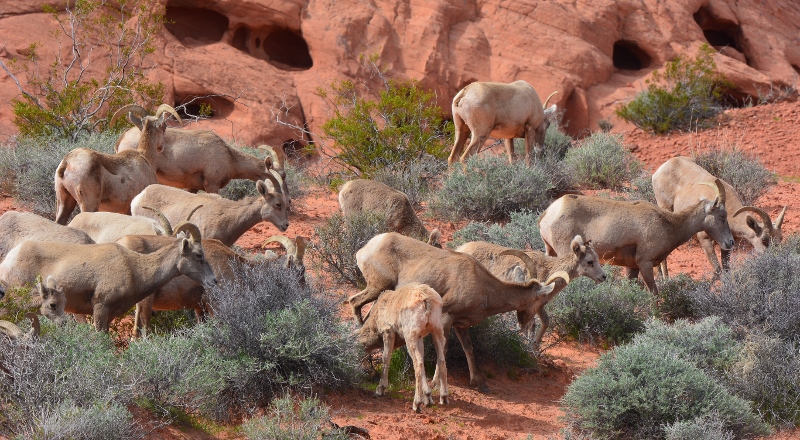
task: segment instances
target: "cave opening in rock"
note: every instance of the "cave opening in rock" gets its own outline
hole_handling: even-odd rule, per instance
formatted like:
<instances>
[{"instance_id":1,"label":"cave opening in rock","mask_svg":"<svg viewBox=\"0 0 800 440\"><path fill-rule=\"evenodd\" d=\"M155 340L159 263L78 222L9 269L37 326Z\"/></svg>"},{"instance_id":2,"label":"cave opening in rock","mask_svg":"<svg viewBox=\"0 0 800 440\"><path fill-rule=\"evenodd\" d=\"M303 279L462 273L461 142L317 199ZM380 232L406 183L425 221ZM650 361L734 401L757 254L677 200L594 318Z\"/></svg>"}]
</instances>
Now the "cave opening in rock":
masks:
<instances>
[{"instance_id":1,"label":"cave opening in rock","mask_svg":"<svg viewBox=\"0 0 800 440\"><path fill-rule=\"evenodd\" d=\"M640 70L649 66L651 62L650 56L645 52L634 42L624 40L616 41L613 47L613 53L612 58L614 67L621 70Z\"/></svg>"},{"instance_id":2,"label":"cave opening in rock","mask_svg":"<svg viewBox=\"0 0 800 440\"><path fill-rule=\"evenodd\" d=\"M313 62L306 42L301 35L287 29L278 29L269 33L263 40L263 49L267 56L269 62L277 67L287 70L305 70L313 67Z\"/></svg>"},{"instance_id":3,"label":"cave opening in rock","mask_svg":"<svg viewBox=\"0 0 800 440\"><path fill-rule=\"evenodd\" d=\"M695 21L701 29L707 42L713 47L719 51L725 47L729 47L741 53L747 58L742 43L742 34L740 26L736 23L729 20L722 19L716 16L708 9L704 7L698 10L693 16Z\"/></svg>"},{"instance_id":4,"label":"cave opening in rock","mask_svg":"<svg viewBox=\"0 0 800 440\"><path fill-rule=\"evenodd\" d=\"M235 48L239 50L248 53L247 42L249 38L250 30L243 26L236 29L233 36L231 44Z\"/></svg>"},{"instance_id":5,"label":"cave opening in rock","mask_svg":"<svg viewBox=\"0 0 800 440\"><path fill-rule=\"evenodd\" d=\"M796 71L799 76L800 74L800 66L793 64L792 63L792 68Z\"/></svg>"},{"instance_id":6,"label":"cave opening in rock","mask_svg":"<svg viewBox=\"0 0 800 440\"><path fill-rule=\"evenodd\" d=\"M232 100L221 96L204 96L200 97L193 95L182 97L176 95L175 104L174 106L181 118L196 119L196 118L209 119L225 118L231 114L234 108L234 104Z\"/></svg>"},{"instance_id":7,"label":"cave opening in rock","mask_svg":"<svg viewBox=\"0 0 800 440\"><path fill-rule=\"evenodd\" d=\"M183 44L189 46L197 46L215 43L220 41L227 30L229 25L229 19L224 15L212 10L200 8L170 6L169 3L166 8L166 22L164 26L173 35Z\"/></svg>"}]
</instances>

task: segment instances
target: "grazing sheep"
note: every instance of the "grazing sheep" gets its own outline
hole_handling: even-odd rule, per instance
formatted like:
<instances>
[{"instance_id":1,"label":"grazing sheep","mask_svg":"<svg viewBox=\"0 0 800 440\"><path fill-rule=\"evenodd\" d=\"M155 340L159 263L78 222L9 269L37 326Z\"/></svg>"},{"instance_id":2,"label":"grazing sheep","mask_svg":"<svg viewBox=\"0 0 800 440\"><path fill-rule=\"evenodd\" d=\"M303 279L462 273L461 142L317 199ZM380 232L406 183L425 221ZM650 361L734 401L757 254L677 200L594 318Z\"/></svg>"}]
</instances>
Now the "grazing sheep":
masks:
<instances>
[{"instance_id":1,"label":"grazing sheep","mask_svg":"<svg viewBox=\"0 0 800 440\"><path fill-rule=\"evenodd\" d=\"M344 215L369 211L377 213L385 217L387 228L404 235L414 237L427 237L428 244L436 245L441 234L437 228L429 232L414 211L408 198L405 194L377 181L364 179L357 179L346 182L340 189L338 198L341 209Z\"/></svg>"},{"instance_id":2,"label":"grazing sheep","mask_svg":"<svg viewBox=\"0 0 800 440\"><path fill-rule=\"evenodd\" d=\"M198 205L203 205L202 217L195 221L205 238L221 240L227 247L232 245L251 227L262 221L270 221L282 232L289 228L288 207L280 190L279 178L268 174L267 179L276 191L270 190L264 181L258 181L256 186L260 196L248 197L238 201L228 200L216 194L194 194L175 188L158 184L149 186L133 199L131 209L134 215L153 218L156 214L144 208L151 207L163 213L170 222L176 222L184 218Z\"/></svg>"},{"instance_id":3,"label":"grazing sheep","mask_svg":"<svg viewBox=\"0 0 800 440\"><path fill-rule=\"evenodd\" d=\"M154 162L158 183L195 192L202 190L208 193L217 193L233 179L266 180L273 171L279 173L282 179L282 192L289 202L289 192L285 185L284 152L267 146L258 146L269 153L269 158L263 160L229 145L220 137L211 130L190 130L167 128L164 137L163 149L154 157ZM132 127L121 135L115 146L115 152L121 152L136 149L142 133L138 127ZM148 113L143 107L136 105L129 105L118 110L112 119L112 123L120 116L126 114L134 114L144 118ZM273 164L275 170L269 171Z\"/></svg>"},{"instance_id":4,"label":"grazing sheep","mask_svg":"<svg viewBox=\"0 0 800 440\"><path fill-rule=\"evenodd\" d=\"M125 151L118 154L105 154L86 148L80 148L73 150L66 155L57 168L54 179L57 205L56 222L65 225L77 204L83 212L107 211L130 214L130 201L146 187L157 182L154 166L156 154L162 150L164 132L166 128L166 113L170 113L180 122L180 118L173 108L163 103L154 116L148 116L141 118L131 114L129 119L143 131L136 150Z\"/></svg>"},{"instance_id":5,"label":"grazing sheep","mask_svg":"<svg viewBox=\"0 0 800 440\"><path fill-rule=\"evenodd\" d=\"M653 188L658 206L671 211L678 211L687 207L699 196L712 197L712 193L702 182L712 181L716 178L688 157L674 157L662 164L652 176ZM749 242L756 253L762 253L773 243L780 243L782 239L782 225L786 209L785 205L773 224L768 214L762 209L752 206L744 206L739 196L731 185L720 179L725 188L727 197L725 202L728 212L734 212L728 215L728 221L734 240ZM697 238L716 274L729 270L731 250L721 249L722 266L717 258L714 247L714 242L708 234L702 231L697 234ZM667 263L666 259L661 263L662 274L667 277ZM748 214L753 212L757 217Z\"/></svg>"},{"instance_id":6,"label":"grazing sheep","mask_svg":"<svg viewBox=\"0 0 800 440\"><path fill-rule=\"evenodd\" d=\"M216 284L216 278L204 255L199 228L189 223L182 223L175 228L177 232L187 231L191 238L172 238L173 244L147 255L130 251L115 243L82 245L69 243L27 241L14 248L0 265L0 281L12 286L20 286L33 282L39 274L52 276L59 289L66 295L66 311L77 314L92 314L95 328L107 332L111 319L123 315L146 296L179 275L184 274L209 287Z\"/></svg>"},{"instance_id":7,"label":"grazing sheep","mask_svg":"<svg viewBox=\"0 0 800 440\"><path fill-rule=\"evenodd\" d=\"M412 407L415 412L420 412L420 405L432 405L431 389L427 381L424 365L424 352L423 339L428 333L432 336L437 356L437 368L440 372L439 380L440 404L448 404L448 391L444 347L446 342L442 326L442 298L438 293L427 285L412 283L401 287L394 291L384 291L372 307L363 326L357 330L359 344L363 345L368 354L377 348L383 348L383 368L379 385L374 393L378 396L383 396L388 386L388 371L393 350L405 344L412 359L415 375L415 394Z\"/></svg>"},{"instance_id":8,"label":"grazing sheep","mask_svg":"<svg viewBox=\"0 0 800 440\"><path fill-rule=\"evenodd\" d=\"M0 334L3 334L13 340L31 340L40 334L40 322L37 314L29 312L24 314L24 316L31 320L31 329L26 333L21 330L17 325L8 321L0 320Z\"/></svg>"},{"instance_id":9,"label":"grazing sheep","mask_svg":"<svg viewBox=\"0 0 800 440\"><path fill-rule=\"evenodd\" d=\"M527 274L519 264L522 256L516 254L524 252L481 241L465 243L455 250L474 257L493 274L500 279L512 282L523 283L532 278L543 280L560 271L566 272L571 280L584 275L598 283L605 281L607 277L590 241L585 243L580 235L576 235L571 242L571 252L561 257L551 257L539 251L527 251L523 253L534 262L534 272ZM534 316L539 316L541 325L533 339L535 347L539 347L549 323L549 317L544 306L562 290L556 287L553 291L534 302L526 309L517 311L518 322L523 333L528 339L533 338Z\"/></svg>"},{"instance_id":10,"label":"grazing sheep","mask_svg":"<svg viewBox=\"0 0 800 440\"><path fill-rule=\"evenodd\" d=\"M468 329L490 316L514 310L525 310L542 295L546 295L553 291L558 278L568 282L568 275L560 271L544 283L534 279L522 284L510 283L498 279L473 257L462 253L434 247L418 240L395 233L384 233L374 237L356 253L357 263L367 282L367 288L347 299L358 323L363 324L361 308L368 303L377 300L382 292L416 282L429 285L443 297L442 327L446 336L453 327L464 350L469 367L471 384L485 390L485 379L476 365ZM523 260L533 273L532 263L529 258ZM436 384L439 378L437 373L432 381Z\"/></svg>"},{"instance_id":11,"label":"grazing sheep","mask_svg":"<svg viewBox=\"0 0 800 440\"><path fill-rule=\"evenodd\" d=\"M664 260L668 254L700 231L705 231L721 243L723 248L728 249L735 244L728 225L725 204L725 188L719 180L707 183L717 190L715 199L711 200L697 196L693 204L678 212L672 212L645 201L617 201L594 197L571 195L563 196L551 204L539 218L539 227L549 255L565 255L571 251L570 243L575 235L581 234L587 241L591 241L601 261L629 268L629 277L636 278L640 270L648 291L657 293L653 272L654 266Z\"/></svg>"},{"instance_id":12,"label":"grazing sheep","mask_svg":"<svg viewBox=\"0 0 800 440\"><path fill-rule=\"evenodd\" d=\"M0 216L0 261L2 261L8 253L12 249L24 241L34 240L39 241L55 241L82 244L91 244L95 242L84 232L68 226L61 225L53 221L32 213L15 211L9 211Z\"/></svg>"},{"instance_id":13,"label":"grazing sheep","mask_svg":"<svg viewBox=\"0 0 800 440\"><path fill-rule=\"evenodd\" d=\"M509 84L493 82L474 82L463 88L453 99L452 111L455 128L455 142L448 160L449 165L459 161L463 163L467 157L476 153L489 137L503 138L510 162L515 159L513 138L525 138L526 160L530 163L532 149L538 157L541 153L550 119L556 112L556 104L547 109L548 100L557 92L552 93L542 106L539 96L531 85L521 79ZM471 131L471 141L464 151L467 136Z\"/></svg>"}]
</instances>

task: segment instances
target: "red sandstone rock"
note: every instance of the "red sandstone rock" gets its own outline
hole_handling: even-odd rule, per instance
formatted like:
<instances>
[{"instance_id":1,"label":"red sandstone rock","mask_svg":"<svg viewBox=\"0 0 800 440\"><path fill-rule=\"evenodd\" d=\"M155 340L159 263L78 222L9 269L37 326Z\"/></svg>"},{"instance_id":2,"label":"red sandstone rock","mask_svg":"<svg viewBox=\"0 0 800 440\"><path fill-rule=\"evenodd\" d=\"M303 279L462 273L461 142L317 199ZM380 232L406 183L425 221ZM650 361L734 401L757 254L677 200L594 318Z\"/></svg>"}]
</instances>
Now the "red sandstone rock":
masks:
<instances>
[{"instance_id":1,"label":"red sandstone rock","mask_svg":"<svg viewBox=\"0 0 800 440\"><path fill-rule=\"evenodd\" d=\"M159 64L150 77L166 84L166 102L177 103L193 95L224 94L238 99L219 97L210 102L215 111L214 117L200 125L211 127L221 135L249 144L279 144L302 136L276 121L276 117L318 132L329 114L327 105L314 91L336 79L368 80L370 72L359 63L359 55L376 53L393 78L414 78L436 93L439 105L448 113L452 97L468 82L527 80L544 96L557 89L556 102L565 108L571 134L597 129L597 121L607 118L620 128L626 125L614 117L614 109L644 88L643 80L681 52L694 53L702 42L709 42L721 52L716 58L719 69L738 87L737 95L756 98L772 84L792 85L800 69L800 4L793 0L600 0L591 2L520 0L370 0L305 1L299 0L158 0L167 5L169 18L173 21L162 33L155 59ZM42 64L56 53L46 31L55 28L51 18L39 12L43 4L58 3L51 1L0 1L0 57L7 62L34 40L45 44ZM0 75L0 135L14 134L8 101L19 93L4 72ZM381 83L372 79L369 83L378 88Z\"/></svg>"}]
</instances>

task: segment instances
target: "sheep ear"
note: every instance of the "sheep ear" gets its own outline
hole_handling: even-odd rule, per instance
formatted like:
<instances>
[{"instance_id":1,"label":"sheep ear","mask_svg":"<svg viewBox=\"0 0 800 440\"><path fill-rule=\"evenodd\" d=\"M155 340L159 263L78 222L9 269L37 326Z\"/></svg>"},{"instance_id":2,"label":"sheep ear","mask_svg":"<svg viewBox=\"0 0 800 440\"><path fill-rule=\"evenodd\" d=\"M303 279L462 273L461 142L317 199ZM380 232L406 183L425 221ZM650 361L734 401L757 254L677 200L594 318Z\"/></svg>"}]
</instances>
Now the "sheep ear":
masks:
<instances>
[{"instance_id":1,"label":"sheep ear","mask_svg":"<svg viewBox=\"0 0 800 440\"><path fill-rule=\"evenodd\" d=\"M48 276L45 282L44 286L49 289L56 289L56 283L54 278L52 275L48 275Z\"/></svg>"},{"instance_id":2,"label":"sheep ear","mask_svg":"<svg viewBox=\"0 0 800 440\"><path fill-rule=\"evenodd\" d=\"M761 229L758 225L756 221L752 216L748 215L746 217L746 223L748 227L758 233L760 233L760 229Z\"/></svg>"},{"instance_id":3,"label":"sheep ear","mask_svg":"<svg viewBox=\"0 0 800 440\"><path fill-rule=\"evenodd\" d=\"M529 279L526 275L524 269L519 266L520 265L515 265L512 272L512 276L515 282L521 283L525 283Z\"/></svg>"},{"instance_id":4,"label":"sheep ear","mask_svg":"<svg viewBox=\"0 0 800 440\"><path fill-rule=\"evenodd\" d=\"M143 123L141 118L136 115L132 113L129 113L128 115L130 122L134 124L140 130L142 130L142 127Z\"/></svg>"},{"instance_id":5,"label":"sheep ear","mask_svg":"<svg viewBox=\"0 0 800 440\"><path fill-rule=\"evenodd\" d=\"M259 180L256 185L257 185L257 190L261 196L266 197L266 196L269 192L269 190L265 182L266 181Z\"/></svg>"},{"instance_id":6,"label":"sheep ear","mask_svg":"<svg viewBox=\"0 0 800 440\"><path fill-rule=\"evenodd\" d=\"M266 169L267 170L269 171L273 166L273 161L272 157L268 156L267 156L264 161Z\"/></svg>"},{"instance_id":7,"label":"sheep ear","mask_svg":"<svg viewBox=\"0 0 800 440\"><path fill-rule=\"evenodd\" d=\"M191 244L189 240L185 238L182 238L180 244L180 248L182 253L186 253L190 252L191 248Z\"/></svg>"},{"instance_id":8,"label":"sheep ear","mask_svg":"<svg viewBox=\"0 0 800 440\"><path fill-rule=\"evenodd\" d=\"M544 110L544 114L547 118L556 114L557 108L556 104L554 104L548 108Z\"/></svg>"},{"instance_id":9,"label":"sheep ear","mask_svg":"<svg viewBox=\"0 0 800 440\"><path fill-rule=\"evenodd\" d=\"M580 235L576 235L573 239L571 243L571 247L574 253L578 255L585 253L585 248L583 240L581 236Z\"/></svg>"}]
</instances>

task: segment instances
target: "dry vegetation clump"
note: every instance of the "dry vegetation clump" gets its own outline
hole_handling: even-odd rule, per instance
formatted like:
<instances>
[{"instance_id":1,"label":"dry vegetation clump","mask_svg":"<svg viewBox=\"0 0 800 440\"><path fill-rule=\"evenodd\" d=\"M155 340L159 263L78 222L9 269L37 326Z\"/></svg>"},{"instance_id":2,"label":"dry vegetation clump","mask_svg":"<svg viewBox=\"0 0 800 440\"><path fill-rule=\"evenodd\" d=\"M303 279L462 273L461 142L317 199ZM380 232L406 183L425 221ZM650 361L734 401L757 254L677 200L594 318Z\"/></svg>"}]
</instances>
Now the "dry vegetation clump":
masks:
<instances>
[{"instance_id":1,"label":"dry vegetation clump","mask_svg":"<svg viewBox=\"0 0 800 440\"><path fill-rule=\"evenodd\" d=\"M759 197L776 184L775 174L767 169L759 159L748 154L734 147L730 149L717 148L693 154L692 159L699 165L713 175L725 181L734 187L744 206L754 205Z\"/></svg>"},{"instance_id":2,"label":"dry vegetation clump","mask_svg":"<svg viewBox=\"0 0 800 440\"><path fill-rule=\"evenodd\" d=\"M539 213L524 209L525 210L511 212L509 222L502 226L496 223L471 222L453 234L453 240L446 245L451 249L455 249L465 243L475 241L484 241L515 249L528 249L544 251L544 243L541 238L537 222Z\"/></svg>"},{"instance_id":3,"label":"dry vegetation clump","mask_svg":"<svg viewBox=\"0 0 800 440\"><path fill-rule=\"evenodd\" d=\"M577 186L589 188L605 188L618 190L639 177L643 169L642 163L624 146L622 136L603 132L596 132L580 142L578 146L567 151L564 161Z\"/></svg>"}]
</instances>

